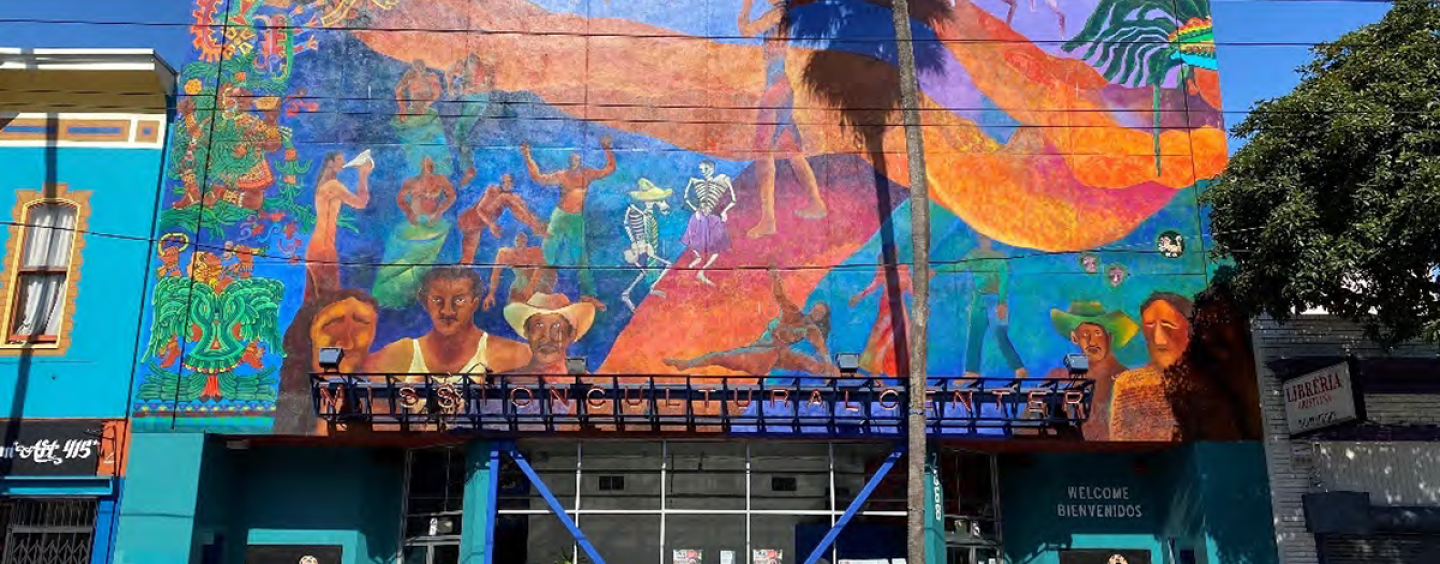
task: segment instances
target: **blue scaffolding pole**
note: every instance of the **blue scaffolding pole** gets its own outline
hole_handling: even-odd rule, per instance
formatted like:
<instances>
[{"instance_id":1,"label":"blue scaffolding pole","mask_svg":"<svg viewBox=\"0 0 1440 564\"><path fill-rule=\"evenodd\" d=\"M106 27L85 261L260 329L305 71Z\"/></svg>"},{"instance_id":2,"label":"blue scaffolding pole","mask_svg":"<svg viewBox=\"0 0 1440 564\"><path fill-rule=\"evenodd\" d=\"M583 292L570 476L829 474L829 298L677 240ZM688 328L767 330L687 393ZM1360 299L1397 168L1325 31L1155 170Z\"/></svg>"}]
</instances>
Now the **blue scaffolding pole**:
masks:
<instances>
[{"instance_id":1,"label":"blue scaffolding pole","mask_svg":"<svg viewBox=\"0 0 1440 564\"><path fill-rule=\"evenodd\" d=\"M904 455L906 448L904 443L897 443L891 453L847 508L827 534L813 550L803 564L816 564L835 541L846 525L860 510L873 492L896 463Z\"/></svg>"},{"instance_id":2,"label":"blue scaffolding pole","mask_svg":"<svg viewBox=\"0 0 1440 564\"><path fill-rule=\"evenodd\" d=\"M572 535L579 547L584 551L594 564L606 564L605 560L599 555L593 545L579 528L547 486L543 482L524 456L513 444L506 444L506 451L540 494L563 525Z\"/></svg>"}]
</instances>

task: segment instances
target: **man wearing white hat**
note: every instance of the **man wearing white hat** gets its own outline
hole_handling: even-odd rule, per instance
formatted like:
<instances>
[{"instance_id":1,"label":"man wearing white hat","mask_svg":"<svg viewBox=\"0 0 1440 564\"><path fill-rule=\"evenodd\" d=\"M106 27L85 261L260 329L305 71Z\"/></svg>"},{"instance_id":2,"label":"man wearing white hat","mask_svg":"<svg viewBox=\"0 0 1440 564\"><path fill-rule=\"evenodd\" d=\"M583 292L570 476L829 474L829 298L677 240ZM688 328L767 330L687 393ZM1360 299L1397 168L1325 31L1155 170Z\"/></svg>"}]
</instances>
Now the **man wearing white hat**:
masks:
<instances>
[{"instance_id":1,"label":"man wearing white hat","mask_svg":"<svg viewBox=\"0 0 1440 564\"><path fill-rule=\"evenodd\" d=\"M572 303L564 294L534 293L526 302L513 302L504 307L503 313L506 320L517 333L525 337L530 347L531 355L529 364L514 371L521 374L568 374L566 363L569 346L585 335L592 326L596 315L594 304L587 302Z\"/></svg>"}]
</instances>

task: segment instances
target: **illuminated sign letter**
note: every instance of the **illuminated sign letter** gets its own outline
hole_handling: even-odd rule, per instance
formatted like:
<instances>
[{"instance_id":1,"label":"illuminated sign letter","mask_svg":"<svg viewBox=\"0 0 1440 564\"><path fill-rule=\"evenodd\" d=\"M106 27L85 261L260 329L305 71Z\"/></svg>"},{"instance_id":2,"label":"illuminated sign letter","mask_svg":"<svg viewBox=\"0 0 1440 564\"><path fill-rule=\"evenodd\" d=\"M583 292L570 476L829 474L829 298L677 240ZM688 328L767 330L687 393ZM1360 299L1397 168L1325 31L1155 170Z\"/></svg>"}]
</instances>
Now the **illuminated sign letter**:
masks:
<instances>
[{"instance_id":1,"label":"illuminated sign letter","mask_svg":"<svg viewBox=\"0 0 1440 564\"><path fill-rule=\"evenodd\" d=\"M881 407L885 409L894 409L898 407L899 403L898 397L900 395L898 391L894 389L884 389L879 395L879 402ZM885 399L887 395L889 395L896 398L887 404Z\"/></svg>"},{"instance_id":2,"label":"illuminated sign letter","mask_svg":"<svg viewBox=\"0 0 1440 564\"><path fill-rule=\"evenodd\" d=\"M1045 397L1049 394L1049 390L1038 389L1028 391L1025 414L1036 413L1043 419L1049 417L1048 407L1045 402Z\"/></svg>"},{"instance_id":3,"label":"illuminated sign letter","mask_svg":"<svg viewBox=\"0 0 1440 564\"><path fill-rule=\"evenodd\" d=\"M787 389L776 389L772 391L772 397L771 401L772 405L783 404L788 402L789 393Z\"/></svg>"},{"instance_id":4,"label":"illuminated sign letter","mask_svg":"<svg viewBox=\"0 0 1440 564\"><path fill-rule=\"evenodd\" d=\"M534 393L530 389L521 387L519 388L512 388L510 392L510 403L517 408L529 406L532 402ZM522 404L518 398L519 392L523 391L525 394L524 402Z\"/></svg>"},{"instance_id":5,"label":"illuminated sign letter","mask_svg":"<svg viewBox=\"0 0 1440 564\"><path fill-rule=\"evenodd\" d=\"M332 394L328 385L321 385L318 389L321 399L321 407L322 413L329 414L334 414L344 407L344 396L345 388L344 384L338 384L334 386L335 392Z\"/></svg>"},{"instance_id":6,"label":"illuminated sign letter","mask_svg":"<svg viewBox=\"0 0 1440 564\"><path fill-rule=\"evenodd\" d=\"M602 407L605 405L604 391L599 388L590 388L586 393L587 398L586 403L591 407L597 408ZM599 397L595 396L599 393Z\"/></svg>"}]
</instances>

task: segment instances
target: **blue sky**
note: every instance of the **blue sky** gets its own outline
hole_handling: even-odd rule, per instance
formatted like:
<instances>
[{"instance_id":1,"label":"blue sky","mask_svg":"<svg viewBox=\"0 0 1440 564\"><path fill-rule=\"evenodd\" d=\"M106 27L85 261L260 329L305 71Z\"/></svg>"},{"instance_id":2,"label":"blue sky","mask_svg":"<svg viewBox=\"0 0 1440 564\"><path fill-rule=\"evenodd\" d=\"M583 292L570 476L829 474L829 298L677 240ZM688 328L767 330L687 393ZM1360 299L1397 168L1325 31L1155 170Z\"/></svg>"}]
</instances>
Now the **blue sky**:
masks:
<instances>
[{"instance_id":1,"label":"blue sky","mask_svg":"<svg viewBox=\"0 0 1440 564\"><path fill-rule=\"evenodd\" d=\"M1212 0L1220 66L1222 95L1228 124L1238 123L1255 102L1285 94L1299 81L1294 69L1309 60L1308 48L1304 44L1333 40L1345 32L1378 20L1389 7L1388 3L1369 1L1288 1ZM189 54L192 0L0 0L0 46L94 48L147 47L155 49L176 68ZM26 20L107 22L102 24L91 23L37 24ZM541 0L541 4L567 4L577 0ZM1231 142L1232 153L1239 145Z\"/></svg>"},{"instance_id":2,"label":"blue sky","mask_svg":"<svg viewBox=\"0 0 1440 564\"><path fill-rule=\"evenodd\" d=\"M1303 44L1331 41L1356 28L1379 20L1391 6L1387 3L1368 1L1280 1L1212 0L1212 6L1222 98L1227 126L1237 124L1243 119L1254 103L1286 94L1300 81L1294 69L1310 61L1309 48ZM1232 154L1240 145L1233 137L1229 146Z\"/></svg>"}]
</instances>

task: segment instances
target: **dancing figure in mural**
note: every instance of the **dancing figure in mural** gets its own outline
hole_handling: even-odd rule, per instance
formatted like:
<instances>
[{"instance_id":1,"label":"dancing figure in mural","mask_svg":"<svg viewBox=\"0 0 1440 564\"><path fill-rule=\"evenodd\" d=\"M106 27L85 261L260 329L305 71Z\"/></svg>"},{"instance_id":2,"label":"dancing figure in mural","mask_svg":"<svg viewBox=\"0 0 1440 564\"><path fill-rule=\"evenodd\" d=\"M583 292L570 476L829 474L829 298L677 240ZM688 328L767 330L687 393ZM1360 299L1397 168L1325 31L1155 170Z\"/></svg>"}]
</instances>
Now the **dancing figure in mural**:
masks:
<instances>
[{"instance_id":1,"label":"dancing figure in mural","mask_svg":"<svg viewBox=\"0 0 1440 564\"><path fill-rule=\"evenodd\" d=\"M828 361L830 357L826 343L830 326L830 308L821 301L805 312L786 296L778 272L772 267L770 271L772 295L781 313L767 324L761 335L752 343L739 348L705 354L691 359L665 359L664 363L680 371L715 366L751 375L765 375L776 369L810 374L834 376L839 374L837 366Z\"/></svg>"},{"instance_id":2,"label":"dancing figure in mural","mask_svg":"<svg viewBox=\"0 0 1440 564\"><path fill-rule=\"evenodd\" d=\"M524 232L518 232L515 237L513 246L498 249L494 259L489 281L488 292L483 301L482 308L488 310L495 305L501 272L504 268L509 267L514 275L507 292L506 303L524 302L537 293L548 293L552 291L556 280L555 270L545 267L543 252L540 247L528 245L528 238Z\"/></svg>"},{"instance_id":3,"label":"dancing figure in mural","mask_svg":"<svg viewBox=\"0 0 1440 564\"><path fill-rule=\"evenodd\" d=\"M407 219L393 230L385 246L383 265L378 268L373 294L384 307L403 308L428 266L436 261L449 234L451 223L442 216L456 202L456 189L448 178L436 172L434 161L427 156L421 161L421 173L404 181L397 195L397 202ZM475 172L470 169L461 180L462 185L468 184Z\"/></svg>"},{"instance_id":4,"label":"dancing figure in mural","mask_svg":"<svg viewBox=\"0 0 1440 564\"><path fill-rule=\"evenodd\" d=\"M454 122L447 129L451 144L459 149L456 156L458 169L467 169L474 166L472 152L468 144L471 135L489 114L494 86L494 72L493 65L476 54L472 53L458 61L449 73L449 86L446 98L453 110L446 112Z\"/></svg>"},{"instance_id":5,"label":"dancing figure in mural","mask_svg":"<svg viewBox=\"0 0 1440 564\"><path fill-rule=\"evenodd\" d=\"M526 365L530 360L530 348L513 340L492 336L475 325L475 313L480 304L481 277L472 270L460 267L442 267L425 272L416 295L432 321L432 329L421 337L401 339L382 348L370 357L368 371L401 374L421 374L434 373L467 374L507 371Z\"/></svg>"},{"instance_id":6,"label":"dancing figure in mural","mask_svg":"<svg viewBox=\"0 0 1440 564\"><path fill-rule=\"evenodd\" d=\"M598 169L584 167L579 151L571 153L569 168L551 173L541 173L533 157L528 143L522 143L521 150L527 165L527 171L536 183L546 186L558 187L561 193L559 202L552 212L546 231L548 235L542 245L546 263L554 267L574 267L577 271L581 300L594 304L602 312L606 306L596 298L596 290L589 264L585 235L584 204L591 183L612 174L617 169L611 139L607 136L600 140L606 157L606 164Z\"/></svg>"},{"instance_id":7,"label":"dancing figure in mural","mask_svg":"<svg viewBox=\"0 0 1440 564\"><path fill-rule=\"evenodd\" d=\"M441 76L427 66L424 60L415 59L397 83L395 90L397 112L393 124L412 171L427 175L425 161L430 161L429 167L445 177L452 173L452 158L446 133L434 106L442 97L444 90Z\"/></svg>"},{"instance_id":8,"label":"dancing figure in mural","mask_svg":"<svg viewBox=\"0 0 1440 564\"><path fill-rule=\"evenodd\" d=\"M593 324L597 312L592 303L580 302L573 303L563 294L536 293L523 302L513 302L504 307L504 317L516 333L525 337L530 347L530 362L514 372L529 375L568 375L567 359L570 346L585 335Z\"/></svg>"},{"instance_id":9,"label":"dancing figure in mural","mask_svg":"<svg viewBox=\"0 0 1440 564\"><path fill-rule=\"evenodd\" d=\"M1058 18L1059 35L1063 38L1066 34L1066 18L1062 8L1059 6L1059 0L1044 0L1050 11ZM1013 19L1020 0L1002 0L1008 7L1005 21L1007 25L1013 25ZM1036 4L1035 0L1029 0L1029 9L1032 13L1036 11Z\"/></svg>"},{"instance_id":10,"label":"dancing figure in mural","mask_svg":"<svg viewBox=\"0 0 1440 564\"><path fill-rule=\"evenodd\" d=\"M631 203L626 210L622 226L630 242L630 247L624 251L623 257L628 264L638 267L639 271L635 278L622 294L622 302L633 312L636 308L631 298L631 292L647 275L652 262L661 264L668 269L673 263L659 256L658 250L659 238L659 229L656 208L663 214L669 214L669 204L665 201L674 191L660 188L642 177L639 181L640 190L630 191L629 195L642 205ZM657 284L668 270L661 270L660 274L652 285ZM651 293L664 298L664 293L652 288Z\"/></svg>"},{"instance_id":11,"label":"dancing figure in mural","mask_svg":"<svg viewBox=\"0 0 1440 564\"><path fill-rule=\"evenodd\" d=\"M1027 372L1009 336L1008 296L1009 284L1009 266L1005 254L993 248L991 239L979 234L977 247L965 255L956 271L968 271L974 273L974 284L969 305L968 337L965 361L966 377L979 377L982 366L984 342L987 333L991 334L1004 359L1017 378L1027 377Z\"/></svg>"},{"instance_id":12,"label":"dancing figure in mural","mask_svg":"<svg viewBox=\"0 0 1440 564\"><path fill-rule=\"evenodd\" d=\"M508 209L512 216L530 228L537 237L544 238L547 234L544 224L531 212L521 196L514 191L513 180L510 174L503 174L499 185L489 185L474 205L461 212L456 220L462 236L462 261L473 261L478 248L483 231L488 230L492 237L499 238L501 229L499 221L501 215Z\"/></svg>"},{"instance_id":13,"label":"dancing figure in mural","mask_svg":"<svg viewBox=\"0 0 1440 564\"><path fill-rule=\"evenodd\" d=\"M721 253L729 250L731 243L726 228L728 213L737 203L732 182L728 175L715 173L715 163L706 159L699 164L700 178L689 178L683 197L684 204L694 212L681 241L694 256L687 268L697 269L696 279L713 286L713 282L705 275L705 271L714 263Z\"/></svg>"},{"instance_id":14,"label":"dancing figure in mural","mask_svg":"<svg viewBox=\"0 0 1440 564\"><path fill-rule=\"evenodd\" d=\"M775 201L776 157L788 158L794 173L808 192L810 203L794 213L801 218L816 219L826 217L828 210L821 196L815 175L804 155L802 139L793 118L794 94L786 68L786 56L789 26L784 0L768 0L772 6L758 18L750 20L754 0L743 0L738 22L742 35L762 37L766 85L757 103L759 109L753 150L758 153L754 163L758 177L761 212L760 222L748 231L747 236L753 238L774 234L776 230Z\"/></svg>"},{"instance_id":15,"label":"dancing figure in mural","mask_svg":"<svg viewBox=\"0 0 1440 564\"><path fill-rule=\"evenodd\" d=\"M1051 309L1051 320L1057 332L1079 347L1089 363L1089 370L1083 377L1095 380L1089 417L1082 430L1086 440L1099 441L1108 440L1112 397L1116 377L1129 369L1116 359L1115 351L1129 342L1139 329L1136 323L1124 312L1116 310L1107 313L1100 302L1088 301L1076 301L1071 304L1068 310ZM1056 368L1048 376L1052 378L1071 378L1068 368Z\"/></svg>"},{"instance_id":16,"label":"dancing figure in mural","mask_svg":"<svg viewBox=\"0 0 1440 564\"><path fill-rule=\"evenodd\" d=\"M337 226L342 208L346 206L362 210L368 205L370 196L368 180L375 164L367 149L346 164L340 152L330 152L321 160L321 171L314 190L315 213L315 225L305 252L306 266L305 297L307 301L319 294L340 289L340 258L336 245ZM342 168L355 167L359 174L354 193L338 178Z\"/></svg>"},{"instance_id":17,"label":"dancing figure in mural","mask_svg":"<svg viewBox=\"0 0 1440 564\"><path fill-rule=\"evenodd\" d=\"M898 264L896 276L899 294L901 329L897 337L892 310L892 300L889 290L881 294L875 320L860 359L860 367L874 375L900 375L900 357L895 349L898 343L909 343L905 340L909 325L908 309L903 301L913 293L913 283L909 266ZM888 279L887 265L879 264L870 284L852 297L849 302L854 309L867 297L885 287Z\"/></svg>"},{"instance_id":18,"label":"dancing figure in mural","mask_svg":"<svg viewBox=\"0 0 1440 564\"><path fill-rule=\"evenodd\" d=\"M1155 292L1141 305L1142 327L1150 359L1146 366L1121 373L1115 379L1112 403L1112 414L1109 429L1110 439L1120 441L1170 441L1176 439L1177 423L1173 410L1166 396L1166 371L1181 360L1190 342L1190 319L1193 314L1193 303L1188 299L1175 293Z\"/></svg>"}]
</instances>

